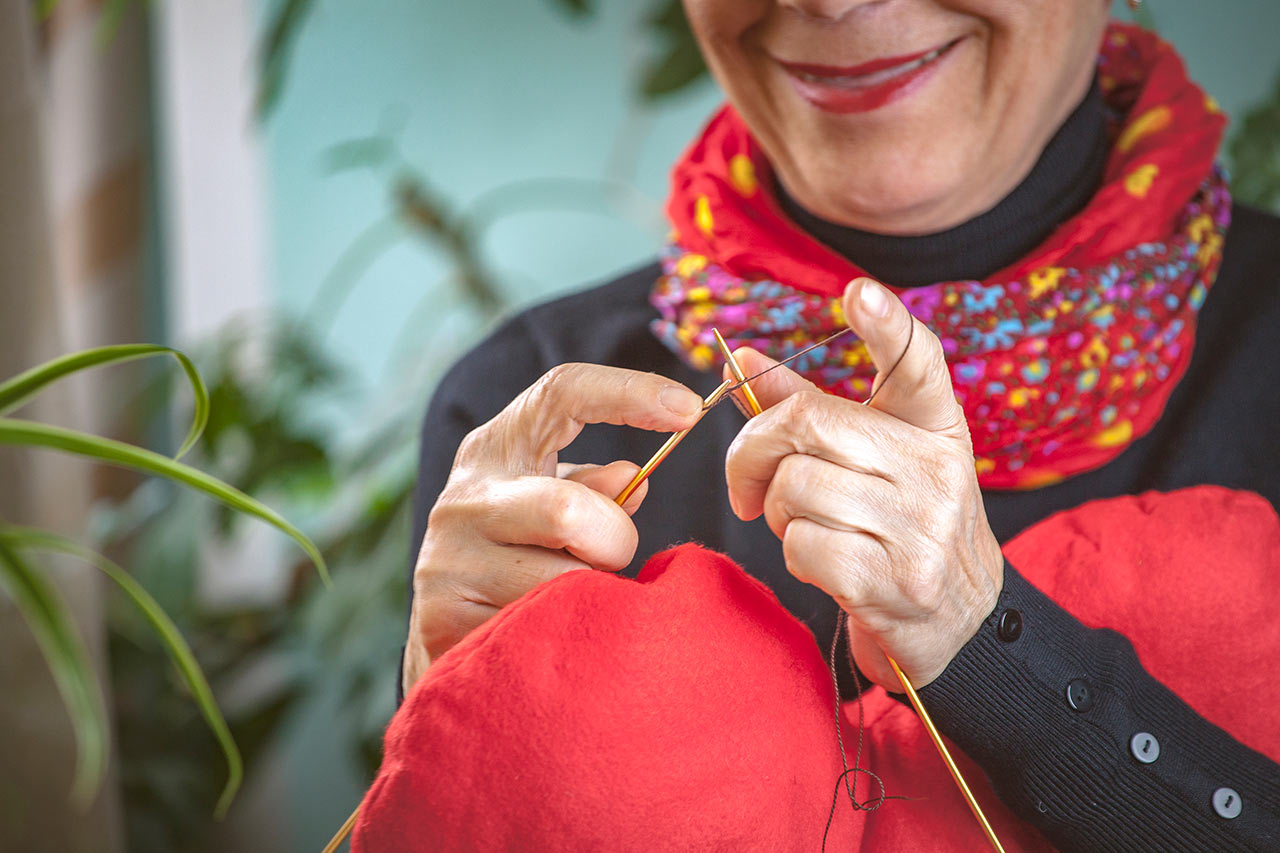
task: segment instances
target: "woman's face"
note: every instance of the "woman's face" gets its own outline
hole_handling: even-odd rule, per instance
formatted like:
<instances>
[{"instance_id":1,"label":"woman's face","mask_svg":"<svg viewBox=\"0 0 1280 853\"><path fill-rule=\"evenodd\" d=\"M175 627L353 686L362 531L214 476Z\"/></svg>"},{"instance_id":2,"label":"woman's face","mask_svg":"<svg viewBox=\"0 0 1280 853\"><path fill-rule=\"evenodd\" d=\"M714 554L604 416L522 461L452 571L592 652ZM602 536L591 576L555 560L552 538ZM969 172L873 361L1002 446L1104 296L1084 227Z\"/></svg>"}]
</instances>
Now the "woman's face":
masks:
<instances>
[{"instance_id":1,"label":"woman's face","mask_svg":"<svg viewBox=\"0 0 1280 853\"><path fill-rule=\"evenodd\" d=\"M950 228L991 208L1026 176L1053 133L1082 98L1090 82L1109 4L1104 0L684 0L688 16L708 64L793 197L811 212L837 223L885 234L923 234Z\"/></svg>"}]
</instances>

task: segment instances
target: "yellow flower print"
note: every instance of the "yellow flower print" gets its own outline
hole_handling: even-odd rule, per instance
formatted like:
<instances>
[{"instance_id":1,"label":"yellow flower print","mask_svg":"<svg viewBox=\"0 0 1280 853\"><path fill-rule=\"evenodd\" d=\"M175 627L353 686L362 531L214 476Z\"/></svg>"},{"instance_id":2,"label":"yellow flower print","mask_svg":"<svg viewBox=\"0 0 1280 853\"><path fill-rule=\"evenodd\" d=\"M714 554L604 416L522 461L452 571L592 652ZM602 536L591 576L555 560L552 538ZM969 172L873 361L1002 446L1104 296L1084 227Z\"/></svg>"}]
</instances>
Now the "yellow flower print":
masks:
<instances>
[{"instance_id":1,"label":"yellow flower print","mask_svg":"<svg viewBox=\"0 0 1280 853\"><path fill-rule=\"evenodd\" d=\"M683 278L689 278L701 271L707 266L707 258L703 255L695 253L686 253L679 258L676 264L676 271L677 275Z\"/></svg>"},{"instance_id":2,"label":"yellow flower print","mask_svg":"<svg viewBox=\"0 0 1280 853\"><path fill-rule=\"evenodd\" d=\"M712 215L709 199L704 195L699 195L695 203L695 213L694 217L696 226L707 236L711 236L714 226L714 221Z\"/></svg>"},{"instance_id":3,"label":"yellow flower print","mask_svg":"<svg viewBox=\"0 0 1280 853\"><path fill-rule=\"evenodd\" d=\"M1217 114L1221 112L1221 108L1218 102L1212 95L1206 94L1204 100L1205 110L1211 114Z\"/></svg>"},{"instance_id":4,"label":"yellow flower print","mask_svg":"<svg viewBox=\"0 0 1280 853\"><path fill-rule=\"evenodd\" d=\"M1125 128L1116 144L1117 150L1122 153L1127 153L1140 139L1153 133L1161 131L1168 127L1172 118L1171 110L1165 105L1159 105L1149 110L1134 120Z\"/></svg>"},{"instance_id":5,"label":"yellow flower print","mask_svg":"<svg viewBox=\"0 0 1280 853\"><path fill-rule=\"evenodd\" d=\"M1223 242L1222 234L1216 233L1211 233L1197 251L1196 258L1197 262L1202 266L1206 266L1214 256L1218 254Z\"/></svg>"},{"instance_id":6,"label":"yellow flower print","mask_svg":"<svg viewBox=\"0 0 1280 853\"><path fill-rule=\"evenodd\" d=\"M1028 474L1018 483L1017 488L1027 490L1040 488L1057 483L1064 479L1064 475L1058 472L1052 471L1041 471Z\"/></svg>"},{"instance_id":7,"label":"yellow flower print","mask_svg":"<svg viewBox=\"0 0 1280 853\"><path fill-rule=\"evenodd\" d=\"M1105 363L1109 355L1109 351L1107 347L1101 339L1095 338L1087 345L1081 355L1081 363L1087 368L1093 368Z\"/></svg>"},{"instance_id":8,"label":"yellow flower print","mask_svg":"<svg viewBox=\"0 0 1280 853\"><path fill-rule=\"evenodd\" d=\"M1010 390L1008 397L1009 405L1013 408L1022 408L1030 401L1030 393L1028 388L1017 387Z\"/></svg>"},{"instance_id":9,"label":"yellow flower print","mask_svg":"<svg viewBox=\"0 0 1280 853\"><path fill-rule=\"evenodd\" d=\"M842 359L845 366L855 368L871 362L865 345L861 340L844 352Z\"/></svg>"},{"instance_id":10,"label":"yellow flower print","mask_svg":"<svg viewBox=\"0 0 1280 853\"><path fill-rule=\"evenodd\" d=\"M741 153L732 157L729 163L729 170L731 182L736 190L743 196L748 197L755 193L758 185L753 164L749 158Z\"/></svg>"},{"instance_id":11,"label":"yellow flower print","mask_svg":"<svg viewBox=\"0 0 1280 853\"><path fill-rule=\"evenodd\" d=\"M1192 220L1188 226L1188 235L1193 242L1199 243L1203 243L1206 239L1207 234L1212 230L1213 225L1211 217L1206 213L1201 213Z\"/></svg>"},{"instance_id":12,"label":"yellow flower print","mask_svg":"<svg viewBox=\"0 0 1280 853\"><path fill-rule=\"evenodd\" d=\"M1132 423L1126 419L1118 422L1113 426L1102 431L1093 437L1093 443L1100 447L1111 447L1126 444L1130 441L1133 435Z\"/></svg>"},{"instance_id":13,"label":"yellow flower print","mask_svg":"<svg viewBox=\"0 0 1280 853\"><path fill-rule=\"evenodd\" d=\"M1028 282L1030 289L1030 298L1038 298L1048 291L1056 289L1066 270L1061 267L1047 267L1034 271L1028 276Z\"/></svg>"},{"instance_id":14,"label":"yellow flower print","mask_svg":"<svg viewBox=\"0 0 1280 853\"><path fill-rule=\"evenodd\" d=\"M1135 169L1126 176L1124 183L1126 191L1132 196L1139 198L1145 197L1159 171L1155 164L1147 163Z\"/></svg>"},{"instance_id":15,"label":"yellow flower print","mask_svg":"<svg viewBox=\"0 0 1280 853\"><path fill-rule=\"evenodd\" d=\"M839 298L831 301L831 314L833 322L842 327L847 326L847 321L843 311L842 302Z\"/></svg>"},{"instance_id":16,"label":"yellow flower print","mask_svg":"<svg viewBox=\"0 0 1280 853\"><path fill-rule=\"evenodd\" d=\"M993 460L979 457L975 459L975 469L977 474L981 475L992 472L995 466Z\"/></svg>"}]
</instances>

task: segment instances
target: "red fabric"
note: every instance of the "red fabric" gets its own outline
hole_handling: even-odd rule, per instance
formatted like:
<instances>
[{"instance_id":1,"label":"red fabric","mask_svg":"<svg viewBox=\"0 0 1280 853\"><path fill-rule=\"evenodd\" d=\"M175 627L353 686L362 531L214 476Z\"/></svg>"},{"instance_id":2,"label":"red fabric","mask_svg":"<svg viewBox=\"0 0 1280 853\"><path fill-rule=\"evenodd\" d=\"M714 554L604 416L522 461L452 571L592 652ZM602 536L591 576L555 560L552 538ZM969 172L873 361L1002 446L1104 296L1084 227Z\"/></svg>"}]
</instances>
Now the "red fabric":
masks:
<instances>
[{"instance_id":1,"label":"red fabric","mask_svg":"<svg viewBox=\"0 0 1280 853\"><path fill-rule=\"evenodd\" d=\"M1026 257L982 280L948 281L897 291L909 310L938 336L971 429L979 477L984 488L1037 488L1107 463L1153 426L1190 360L1198 311L1215 279L1232 206L1224 178L1212 163L1226 120L1216 105L1186 75L1182 62L1169 45L1137 27L1114 24L1107 31L1098 59L1101 85L1112 117L1112 142L1101 185L1085 209L1067 221ZM651 298L661 317L652 324L657 337L697 368L718 366L713 327L735 346L751 346L781 360L845 327L838 300L845 284L865 272L812 238L787 218L776 201L769 164L736 111L725 106L674 168L668 211L676 232ZM826 390L855 400L869 394L876 371L861 340L847 336L797 361L794 368Z\"/></svg>"},{"instance_id":2,"label":"red fabric","mask_svg":"<svg viewBox=\"0 0 1280 853\"><path fill-rule=\"evenodd\" d=\"M572 572L547 583L499 613L431 667L389 725L383 767L361 806L353 841L355 853L443 850L817 850L841 766L833 732L833 694L828 672L812 637L765 588L722 556L687 544L653 557L636 582L603 573ZM1206 717L1273 759L1280 760L1280 685L1268 678L1280 640L1276 578L1280 565L1280 522L1267 502L1253 494L1203 487L1099 502L1055 516L1024 533L1005 548L1010 560L1034 583L1090 625L1114 627L1132 639L1146 667ZM888 800L877 812L855 813L841 800L828 850L989 850L913 712L876 688L864 698L863 764L883 777L888 792L911 800ZM952 749L1007 850L1048 850L1046 841L998 802L976 766ZM845 709L844 739L851 756L856 744L856 706Z\"/></svg>"}]
</instances>

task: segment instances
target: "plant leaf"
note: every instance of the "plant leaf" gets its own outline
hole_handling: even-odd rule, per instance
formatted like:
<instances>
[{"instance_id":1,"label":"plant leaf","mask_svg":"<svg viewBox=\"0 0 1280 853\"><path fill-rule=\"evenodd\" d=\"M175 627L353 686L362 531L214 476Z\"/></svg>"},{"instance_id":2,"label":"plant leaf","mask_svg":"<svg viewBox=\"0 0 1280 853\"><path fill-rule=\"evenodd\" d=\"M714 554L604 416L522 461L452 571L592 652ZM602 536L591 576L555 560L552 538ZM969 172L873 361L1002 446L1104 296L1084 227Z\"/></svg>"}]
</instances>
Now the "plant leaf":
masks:
<instances>
[{"instance_id":1,"label":"plant leaf","mask_svg":"<svg viewBox=\"0 0 1280 853\"><path fill-rule=\"evenodd\" d=\"M206 494L233 509L262 519L293 538L312 560L326 586L332 586L324 559L316 545L296 527L269 507L234 487L204 472L151 451L121 442L55 426L17 419L0 417L0 444L43 447L95 459L113 465L139 470L180 482Z\"/></svg>"},{"instance_id":2,"label":"plant leaf","mask_svg":"<svg viewBox=\"0 0 1280 853\"><path fill-rule=\"evenodd\" d=\"M34 548L67 554L94 566L104 573L124 591L152 625L193 696L222 750L228 766L228 778L215 809L215 817L220 818L224 816L243 780L243 763L240 753L214 697L211 687L192 651L177 627L152 596L124 569L104 556L74 541L48 531L12 526L0 529L0 543L6 543L11 549Z\"/></svg>"},{"instance_id":3,"label":"plant leaf","mask_svg":"<svg viewBox=\"0 0 1280 853\"><path fill-rule=\"evenodd\" d=\"M27 622L41 649L64 701L75 732L77 745L77 762L71 797L81 807L87 807L101 784L106 764L108 745L106 715L89 662L87 651L73 625L67 608L54 587L4 542L0 542L0 582L7 590Z\"/></svg>"},{"instance_id":4,"label":"plant leaf","mask_svg":"<svg viewBox=\"0 0 1280 853\"><path fill-rule=\"evenodd\" d=\"M189 379L194 397L194 411L192 424L175 458L180 459L202 435L209 418L209 393L192 361L182 352L166 346L150 344L128 344L99 347L69 354L41 364L0 383L0 417L9 414L47 386L62 378L88 368L132 361L157 355L172 355L179 363Z\"/></svg>"},{"instance_id":5,"label":"plant leaf","mask_svg":"<svg viewBox=\"0 0 1280 853\"><path fill-rule=\"evenodd\" d=\"M259 120L264 120L275 107L283 90L291 52L294 42L313 6L314 0L282 0L273 13L261 45L258 65L259 79L257 93L255 97L255 111Z\"/></svg>"},{"instance_id":6,"label":"plant leaf","mask_svg":"<svg viewBox=\"0 0 1280 853\"><path fill-rule=\"evenodd\" d=\"M644 24L663 46L660 57L649 62L642 75L640 90L645 99L652 100L682 90L704 76L707 69L689 25L680 0L664 0L663 4L654 9Z\"/></svg>"}]
</instances>

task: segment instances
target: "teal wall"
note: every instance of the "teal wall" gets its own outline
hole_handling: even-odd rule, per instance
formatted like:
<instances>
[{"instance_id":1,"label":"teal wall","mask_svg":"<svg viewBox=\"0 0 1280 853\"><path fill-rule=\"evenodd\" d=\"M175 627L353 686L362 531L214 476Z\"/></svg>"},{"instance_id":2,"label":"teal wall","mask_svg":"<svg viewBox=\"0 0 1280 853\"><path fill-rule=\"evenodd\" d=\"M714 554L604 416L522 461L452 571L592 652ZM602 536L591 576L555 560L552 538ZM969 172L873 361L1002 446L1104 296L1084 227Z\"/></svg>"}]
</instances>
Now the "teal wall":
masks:
<instances>
[{"instance_id":1,"label":"teal wall","mask_svg":"<svg viewBox=\"0 0 1280 853\"><path fill-rule=\"evenodd\" d=\"M659 214L669 165L717 103L717 93L709 83L653 107L638 104L632 94L639 64L650 48L639 33L651 3L598 0L599 12L584 21L569 20L554 0L368 0L359 3L319 0L297 43L282 101L263 129L268 159L273 297L289 309L304 311L346 247L391 208L387 175L365 171L328 172L325 153L335 144L401 123L400 143L406 160L423 171L438 192L459 207L510 183L553 177L588 181L537 196L531 205L498 221L486 234L485 253L514 303L525 304L605 277L652 257L665 230ZM1280 62L1273 35L1280 30L1280 1L1203 3L1185 0L1154 0L1153 11L1161 32L1182 50L1194 76L1235 116L1267 93ZM329 342L372 386L387 382L392 341L422 301L439 292L448 266L437 249L408 238L384 254L360 277L358 292L337 320ZM330 741L321 715L301 722L289 747L290 819L297 851L318 849L348 810L361 785ZM616 177L633 185L636 198L620 200L588 182Z\"/></svg>"}]
</instances>

